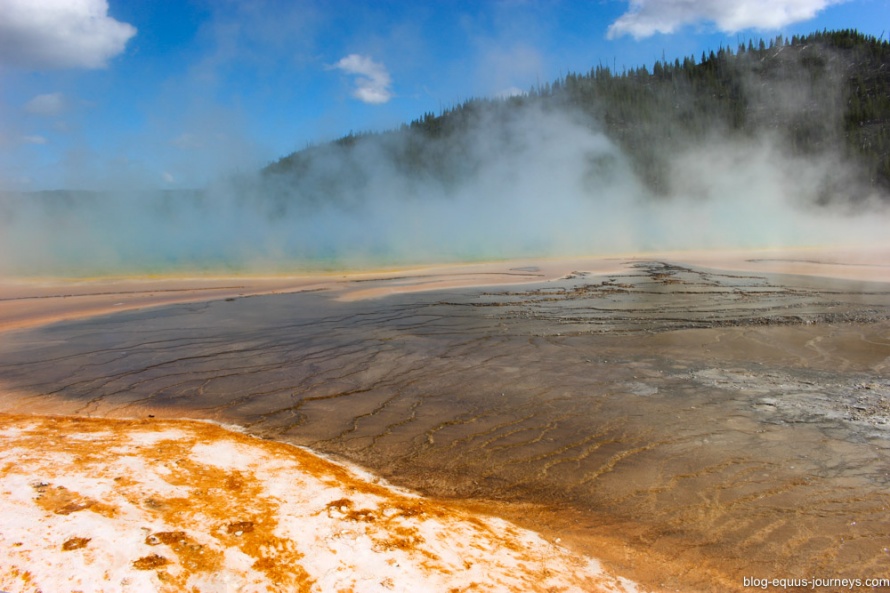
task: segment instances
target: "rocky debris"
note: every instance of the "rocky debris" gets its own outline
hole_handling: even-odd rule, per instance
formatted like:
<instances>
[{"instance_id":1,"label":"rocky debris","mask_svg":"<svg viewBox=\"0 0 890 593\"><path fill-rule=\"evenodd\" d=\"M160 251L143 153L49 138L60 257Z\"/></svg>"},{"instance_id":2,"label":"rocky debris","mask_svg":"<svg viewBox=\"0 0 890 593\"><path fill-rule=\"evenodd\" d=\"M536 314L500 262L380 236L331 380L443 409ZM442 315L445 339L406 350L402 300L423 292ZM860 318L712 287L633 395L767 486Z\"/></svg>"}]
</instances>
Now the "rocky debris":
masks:
<instances>
[{"instance_id":1,"label":"rocky debris","mask_svg":"<svg viewBox=\"0 0 890 593\"><path fill-rule=\"evenodd\" d=\"M874 377L863 378L849 377L847 381L837 374L814 371L798 372L772 370L766 373L748 369L729 369L713 368L692 372L689 376L696 381L709 386L743 393L750 395L751 407L766 416L766 421L774 423L823 422L841 422L857 424L868 429L869 434L890 438L890 381Z\"/></svg>"}]
</instances>

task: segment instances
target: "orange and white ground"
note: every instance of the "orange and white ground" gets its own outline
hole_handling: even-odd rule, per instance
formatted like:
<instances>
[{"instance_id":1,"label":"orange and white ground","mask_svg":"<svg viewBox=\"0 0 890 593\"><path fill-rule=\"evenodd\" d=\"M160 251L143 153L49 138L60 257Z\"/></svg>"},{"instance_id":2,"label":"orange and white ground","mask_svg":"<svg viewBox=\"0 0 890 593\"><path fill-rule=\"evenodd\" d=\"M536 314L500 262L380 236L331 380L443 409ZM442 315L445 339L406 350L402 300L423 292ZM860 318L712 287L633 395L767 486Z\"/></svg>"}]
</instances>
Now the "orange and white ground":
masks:
<instances>
[{"instance_id":1,"label":"orange and white ground","mask_svg":"<svg viewBox=\"0 0 890 593\"><path fill-rule=\"evenodd\" d=\"M325 591L402 591L414 593L442 591L636 591L635 583L607 574L597 562L500 519L472 514L392 487L367 474L290 445L262 440L204 421L122 420L0 414L0 590L7 592L179 592L204 593Z\"/></svg>"}]
</instances>

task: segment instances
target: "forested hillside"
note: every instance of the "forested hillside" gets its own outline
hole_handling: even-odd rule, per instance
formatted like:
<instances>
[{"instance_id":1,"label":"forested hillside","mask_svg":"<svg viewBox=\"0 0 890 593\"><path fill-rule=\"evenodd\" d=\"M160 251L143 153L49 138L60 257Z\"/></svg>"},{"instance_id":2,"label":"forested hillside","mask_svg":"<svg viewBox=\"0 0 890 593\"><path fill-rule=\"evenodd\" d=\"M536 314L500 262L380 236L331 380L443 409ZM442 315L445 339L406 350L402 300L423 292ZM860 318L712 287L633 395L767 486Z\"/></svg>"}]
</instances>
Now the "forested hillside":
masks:
<instances>
[{"instance_id":1,"label":"forested hillside","mask_svg":"<svg viewBox=\"0 0 890 593\"><path fill-rule=\"evenodd\" d=\"M853 168L861 186L886 196L890 186L890 43L852 30L840 30L743 44L668 62L657 61L651 71L645 66L617 73L601 63L585 73L571 73L551 83L530 89L528 93L503 99L473 99L438 114L428 113L395 131L352 134L328 144L313 146L283 158L264 169L265 177L279 188L294 190L303 200L322 201L361 190L365 175L361 153L373 152L404 180L433 181L441 187L455 186L484 164L476 161L479 128L484 124L485 135L501 136L492 146L499 150L509 149L512 142L534 142L534 138L521 137L508 123L532 111L570 113L576 125L600 131L619 147L643 185L655 195L671 195L671 156L690 146L717 138L732 141L767 137L790 156L802 158L830 154ZM835 188L828 182L819 200L830 201L839 192L851 191L847 183L839 180ZM596 164L608 169L609 161Z\"/></svg>"}]
</instances>

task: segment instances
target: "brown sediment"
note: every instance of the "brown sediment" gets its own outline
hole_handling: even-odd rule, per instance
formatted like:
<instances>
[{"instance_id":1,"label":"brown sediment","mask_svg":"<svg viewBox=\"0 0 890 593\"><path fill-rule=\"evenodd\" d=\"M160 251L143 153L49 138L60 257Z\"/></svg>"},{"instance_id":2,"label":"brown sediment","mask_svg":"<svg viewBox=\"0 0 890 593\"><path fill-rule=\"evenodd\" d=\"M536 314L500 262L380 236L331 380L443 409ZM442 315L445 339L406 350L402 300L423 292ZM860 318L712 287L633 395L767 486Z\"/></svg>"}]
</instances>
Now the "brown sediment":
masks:
<instances>
[{"instance_id":1,"label":"brown sediment","mask_svg":"<svg viewBox=\"0 0 890 593\"><path fill-rule=\"evenodd\" d=\"M353 270L334 273L306 275L207 277L127 277L80 279L34 278L0 278L0 332L107 314L180 303L196 303L261 295L326 290L347 301L424 291L529 283L571 276L577 269L593 275L621 272L628 261L664 259L720 269L767 273L796 274L867 281L890 281L890 250L885 247L850 247L842 249L787 249L751 251L696 251L653 254L628 254L605 257L560 258L420 266L408 269L367 271Z\"/></svg>"},{"instance_id":2,"label":"brown sediment","mask_svg":"<svg viewBox=\"0 0 890 593\"><path fill-rule=\"evenodd\" d=\"M54 279L0 279L0 332L26 328L100 315L177 303L200 302L217 299L231 299L260 294L324 289L328 284L322 277L271 279L259 278L187 279L158 279L138 278L100 279L69 281Z\"/></svg>"},{"instance_id":3,"label":"brown sediment","mask_svg":"<svg viewBox=\"0 0 890 593\"><path fill-rule=\"evenodd\" d=\"M91 540L91 538L81 537L72 537L64 541L61 548L65 551L69 551L79 549L86 547Z\"/></svg>"},{"instance_id":4,"label":"brown sediment","mask_svg":"<svg viewBox=\"0 0 890 593\"><path fill-rule=\"evenodd\" d=\"M0 332L39 326L57 322L173 304L198 303L216 300L232 301L239 298L263 295L319 291L333 291L346 301L395 293L410 292L460 286L510 284L544 278L538 265L515 270L508 263L482 263L478 264L442 265L403 270L351 271L325 274L263 277L247 275L215 278L196 277L154 278L146 276L66 280L49 278L0 278Z\"/></svg>"},{"instance_id":5,"label":"brown sediment","mask_svg":"<svg viewBox=\"0 0 890 593\"><path fill-rule=\"evenodd\" d=\"M89 510L113 518L117 512L117 508L99 502L71 491L63 486L54 486L49 483L41 483L34 486L37 493L35 500L37 504L46 510L61 515L66 515L85 510Z\"/></svg>"},{"instance_id":6,"label":"brown sediment","mask_svg":"<svg viewBox=\"0 0 890 593\"><path fill-rule=\"evenodd\" d=\"M0 380L28 399L6 400L6 410L54 409L69 413L115 416L152 415L202 417L240 424L256 435L305 445L354 461L399 484L504 516L563 540L654 589L742 590L742 577L861 576L880 573L890 560L890 526L887 522L890 446L890 286L866 279L887 280L885 265L854 254L801 252L789 254L673 255L669 258L610 260L595 274L582 261L560 262L560 273L539 263L518 271L557 280L470 290L452 285L471 276L371 279L329 291L130 313L17 335L0 349ZM329 500L327 511L362 525L377 517L346 498ZM219 524L224 534L234 522L256 522L250 516ZM374 301L349 300L386 294L392 296ZM414 541L410 532L392 546ZM434 287L437 291L399 292Z\"/></svg>"}]
</instances>

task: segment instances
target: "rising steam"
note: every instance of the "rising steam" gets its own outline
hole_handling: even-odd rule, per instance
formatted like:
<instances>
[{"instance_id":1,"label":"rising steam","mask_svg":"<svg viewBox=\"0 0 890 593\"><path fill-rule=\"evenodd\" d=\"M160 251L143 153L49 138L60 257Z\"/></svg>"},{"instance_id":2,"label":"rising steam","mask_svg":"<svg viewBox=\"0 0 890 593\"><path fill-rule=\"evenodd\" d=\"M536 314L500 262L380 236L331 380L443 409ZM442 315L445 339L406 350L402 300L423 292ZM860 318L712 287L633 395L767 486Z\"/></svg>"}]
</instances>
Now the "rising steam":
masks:
<instances>
[{"instance_id":1,"label":"rising steam","mask_svg":"<svg viewBox=\"0 0 890 593\"><path fill-rule=\"evenodd\" d=\"M589 116L574 110L518 101L508 109L501 102L479 112L469 129L424 154L440 154L439 176L406 170L399 157L426 140L414 130L364 137L349 150L317 150L302 169L290 175L251 174L228 177L196 192L51 192L0 195L0 273L7 275L218 271L263 272L538 256L610 254L659 250L820 245L884 240L888 216L884 201L857 188L857 170L830 148L804 156L791 156L783 141L767 132L741 137L715 134L703 142L667 144L653 136L653 145L669 147L667 190L656 196L634 171L631 161ZM842 187L856 202L825 200L826 188Z\"/></svg>"}]
</instances>

